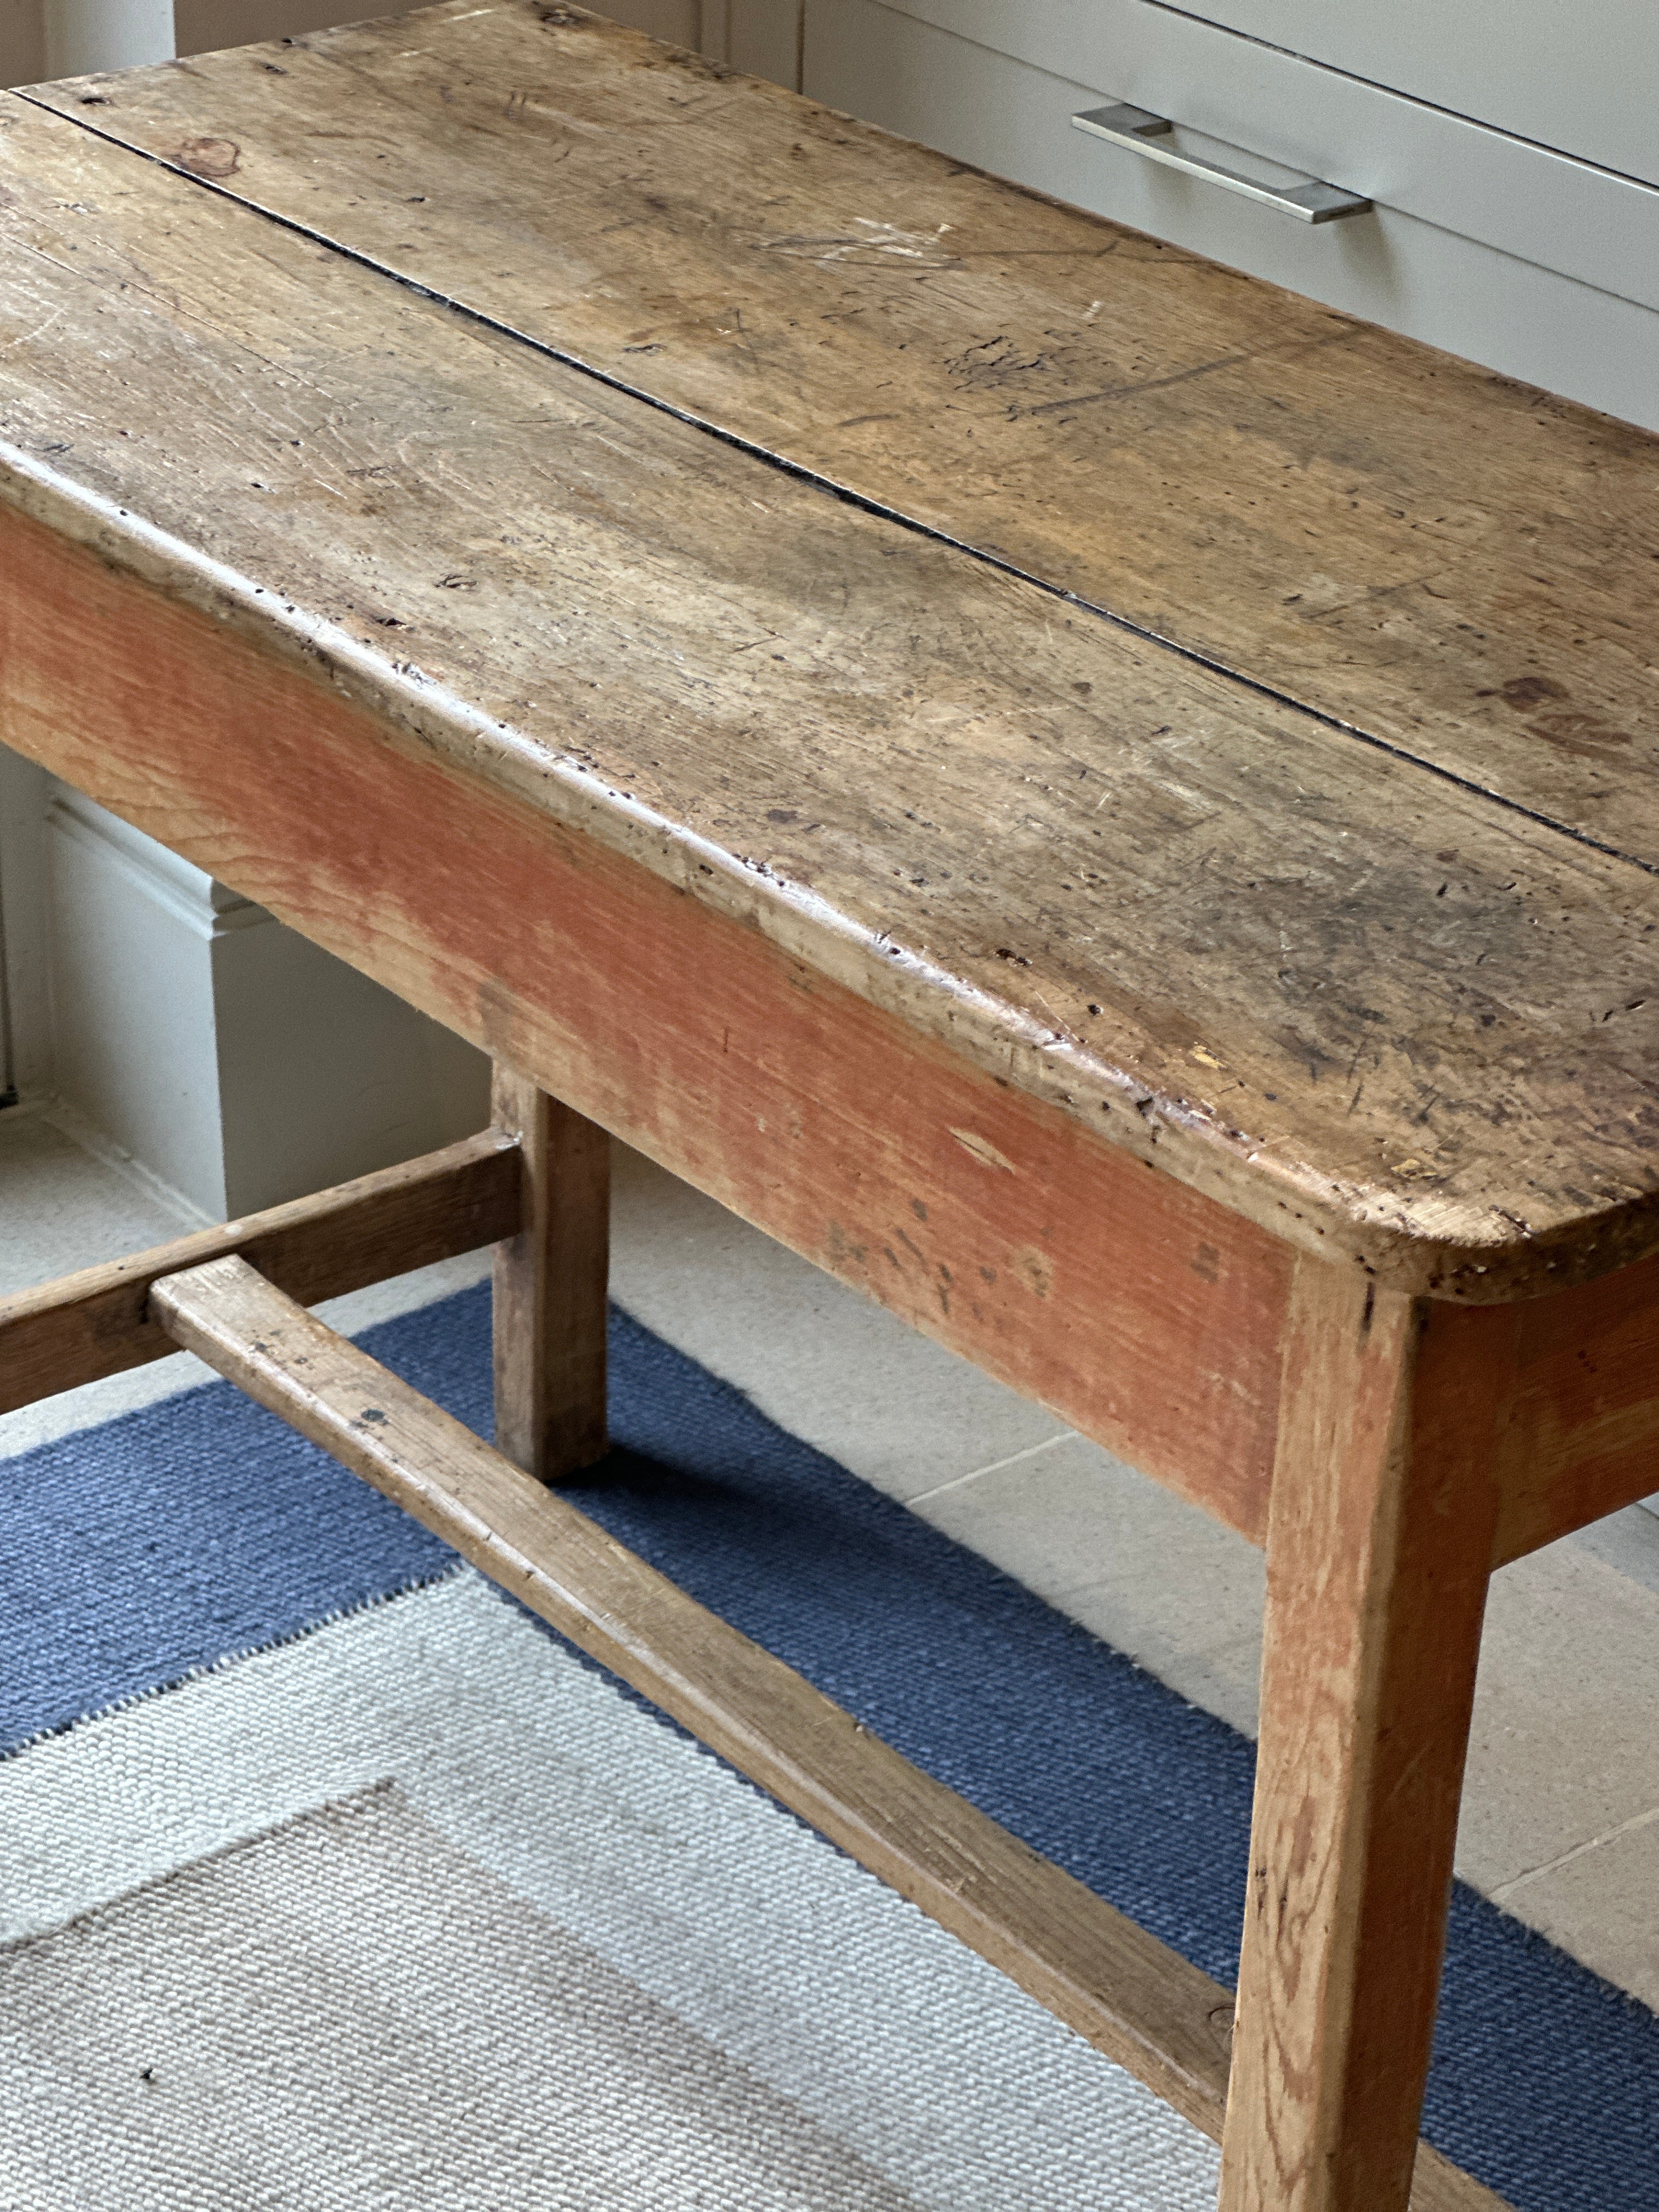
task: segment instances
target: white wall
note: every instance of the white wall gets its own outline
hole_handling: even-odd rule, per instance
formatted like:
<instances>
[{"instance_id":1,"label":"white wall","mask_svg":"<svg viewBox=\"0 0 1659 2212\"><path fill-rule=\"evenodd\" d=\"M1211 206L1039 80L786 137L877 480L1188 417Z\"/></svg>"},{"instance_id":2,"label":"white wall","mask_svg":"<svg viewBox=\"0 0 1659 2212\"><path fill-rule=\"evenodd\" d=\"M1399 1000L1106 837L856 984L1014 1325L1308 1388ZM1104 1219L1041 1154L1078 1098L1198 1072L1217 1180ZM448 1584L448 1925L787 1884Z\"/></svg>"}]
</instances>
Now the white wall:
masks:
<instances>
[{"instance_id":1,"label":"white wall","mask_svg":"<svg viewBox=\"0 0 1659 2212\"><path fill-rule=\"evenodd\" d=\"M63 787L55 787L48 801L46 836L50 1000L53 1012L52 1089L108 1140L209 1220L227 1216L209 946L216 922L216 887L200 872Z\"/></svg>"},{"instance_id":2,"label":"white wall","mask_svg":"<svg viewBox=\"0 0 1659 2212\"><path fill-rule=\"evenodd\" d=\"M489 1065L471 1046L18 755L0 746L0 922L10 1079L24 1105L53 1108L84 1138L207 1220L246 1212L440 1146L487 1121Z\"/></svg>"}]
</instances>

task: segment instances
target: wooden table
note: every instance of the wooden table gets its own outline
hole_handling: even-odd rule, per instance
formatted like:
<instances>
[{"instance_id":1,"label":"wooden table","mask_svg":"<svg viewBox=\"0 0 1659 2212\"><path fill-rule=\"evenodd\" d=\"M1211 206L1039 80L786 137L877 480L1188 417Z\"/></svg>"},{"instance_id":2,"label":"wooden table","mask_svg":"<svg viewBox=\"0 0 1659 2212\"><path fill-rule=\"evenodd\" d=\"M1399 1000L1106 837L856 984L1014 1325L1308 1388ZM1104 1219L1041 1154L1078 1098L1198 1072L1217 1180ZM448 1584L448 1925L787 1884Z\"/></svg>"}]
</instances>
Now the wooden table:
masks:
<instances>
[{"instance_id":1,"label":"wooden table","mask_svg":"<svg viewBox=\"0 0 1659 2212\"><path fill-rule=\"evenodd\" d=\"M1659 442L541 0L458 1L400 21L0 99L0 735L492 1053L501 1067L496 1130L445 1155L13 1302L0 1321L8 1403L189 1341L393 1493L1222 2140L1226 2212L1388 2212L1492 2201L1416 2142L1485 1592L1492 1569L1659 1486L1656 676ZM614 1132L1267 1547L1262 1729L1237 2033L1228 1995L968 1808L595 1531L544 1485L603 1449L604 1131ZM312 1321L295 1301L496 1237L501 1437L510 1467Z\"/></svg>"}]
</instances>

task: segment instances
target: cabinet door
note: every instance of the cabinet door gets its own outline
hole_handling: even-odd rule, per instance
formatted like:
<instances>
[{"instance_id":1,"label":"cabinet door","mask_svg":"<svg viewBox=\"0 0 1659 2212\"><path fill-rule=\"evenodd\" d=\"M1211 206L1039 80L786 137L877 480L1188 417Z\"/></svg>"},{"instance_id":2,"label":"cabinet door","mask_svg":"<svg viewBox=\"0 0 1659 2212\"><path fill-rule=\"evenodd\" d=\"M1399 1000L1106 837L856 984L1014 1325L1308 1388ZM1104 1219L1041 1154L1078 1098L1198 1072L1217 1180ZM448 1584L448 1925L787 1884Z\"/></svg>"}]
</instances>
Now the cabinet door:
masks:
<instances>
[{"instance_id":1,"label":"cabinet door","mask_svg":"<svg viewBox=\"0 0 1659 2212\"><path fill-rule=\"evenodd\" d=\"M1540 144L1659 185L1659 130L1655 122L1655 74L1659 71L1659 9L1653 0L1389 0L1386 6L1333 5L1331 0L1200 0L1196 15L1269 44Z\"/></svg>"}]
</instances>

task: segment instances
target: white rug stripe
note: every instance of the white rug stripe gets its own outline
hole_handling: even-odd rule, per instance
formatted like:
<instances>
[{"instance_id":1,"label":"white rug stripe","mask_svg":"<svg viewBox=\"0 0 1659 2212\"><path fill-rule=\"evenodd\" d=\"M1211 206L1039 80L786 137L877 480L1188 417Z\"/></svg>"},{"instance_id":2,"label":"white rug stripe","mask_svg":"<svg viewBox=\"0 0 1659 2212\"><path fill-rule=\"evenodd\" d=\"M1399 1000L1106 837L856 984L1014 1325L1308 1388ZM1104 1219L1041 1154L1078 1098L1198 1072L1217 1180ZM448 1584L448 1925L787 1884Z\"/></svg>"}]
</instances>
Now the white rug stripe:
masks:
<instances>
[{"instance_id":1,"label":"white rug stripe","mask_svg":"<svg viewBox=\"0 0 1659 2212\"><path fill-rule=\"evenodd\" d=\"M917 2212L909 2200L805 2115L454 1848L388 1784L218 1853L45 1935L0 1949L0 2099L10 2150L1 2188L40 2212L94 2204L131 2212L354 2212L429 2206L442 2212Z\"/></svg>"},{"instance_id":2,"label":"white rug stripe","mask_svg":"<svg viewBox=\"0 0 1659 2212\"><path fill-rule=\"evenodd\" d=\"M392 1777L421 1814L459 1848L823 2126L900 2190L942 2212L1212 2212L1218 2168L1213 2146L915 1909L561 1650L469 1571L42 1744L0 1767L0 1862L5 1868L3 1936L38 1932L273 1824Z\"/></svg>"}]
</instances>

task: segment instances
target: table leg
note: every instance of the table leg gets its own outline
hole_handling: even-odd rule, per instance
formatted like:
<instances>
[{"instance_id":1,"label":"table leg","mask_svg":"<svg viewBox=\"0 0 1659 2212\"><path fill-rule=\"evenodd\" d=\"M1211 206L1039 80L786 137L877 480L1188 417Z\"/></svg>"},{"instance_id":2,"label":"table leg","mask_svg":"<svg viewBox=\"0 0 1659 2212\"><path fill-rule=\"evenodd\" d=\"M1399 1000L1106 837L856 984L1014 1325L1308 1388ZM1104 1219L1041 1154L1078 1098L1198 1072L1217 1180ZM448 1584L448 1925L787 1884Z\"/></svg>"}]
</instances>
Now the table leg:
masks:
<instances>
[{"instance_id":1,"label":"table leg","mask_svg":"<svg viewBox=\"0 0 1659 2212\"><path fill-rule=\"evenodd\" d=\"M1510 1311L1411 1302L1329 1262L1299 1261L1287 1331L1279 1439L1269 1520L1261 1723L1243 1946L1220 2191L1221 2212L1406 2212L1436 2012L1463 1765L1498 1504L1500 1439L1513 1388L1515 1327Z\"/></svg>"},{"instance_id":2,"label":"table leg","mask_svg":"<svg viewBox=\"0 0 1659 2212\"><path fill-rule=\"evenodd\" d=\"M533 1081L497 1060L493 1085L493 1121L520 1137L527 1195L521 1233L494 1248L494 1345L496 1449L544 1482L554 1482L597 1462L606 1449L606 1305L609 1235L610 1139L606 1132L538 1088Z\"/></svg>"}]
</instances>

